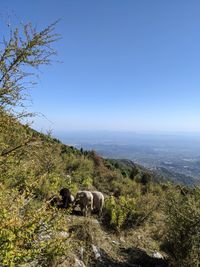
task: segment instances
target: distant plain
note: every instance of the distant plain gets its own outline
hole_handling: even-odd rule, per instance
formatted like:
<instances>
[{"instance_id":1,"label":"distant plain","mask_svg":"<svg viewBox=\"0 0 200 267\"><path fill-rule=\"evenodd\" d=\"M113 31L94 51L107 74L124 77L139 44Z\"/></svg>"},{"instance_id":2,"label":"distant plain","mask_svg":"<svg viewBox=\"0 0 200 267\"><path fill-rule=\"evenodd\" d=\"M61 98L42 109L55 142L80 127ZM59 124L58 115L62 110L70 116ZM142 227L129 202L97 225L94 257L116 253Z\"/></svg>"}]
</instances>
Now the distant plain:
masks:
<instances>
[{"instance_id":1,"label":"distant plain","mask_svg":"<svg viewBox=\"0 0 200 267\"><path fill-rule=\"evenodd\" d=\"M85 131L83 132L76 132L56 133L56 136L64 142L64 143L76 146L78 148L82 148L86 150L94 150L102 156L107 158L122 159L129 159L150 169L164 168L172 172L178 173L192 177L200 181L200 134L180 133L169 134L167 133L146 133L124 132L95 132Z\"/></svg>"}]
</instances>

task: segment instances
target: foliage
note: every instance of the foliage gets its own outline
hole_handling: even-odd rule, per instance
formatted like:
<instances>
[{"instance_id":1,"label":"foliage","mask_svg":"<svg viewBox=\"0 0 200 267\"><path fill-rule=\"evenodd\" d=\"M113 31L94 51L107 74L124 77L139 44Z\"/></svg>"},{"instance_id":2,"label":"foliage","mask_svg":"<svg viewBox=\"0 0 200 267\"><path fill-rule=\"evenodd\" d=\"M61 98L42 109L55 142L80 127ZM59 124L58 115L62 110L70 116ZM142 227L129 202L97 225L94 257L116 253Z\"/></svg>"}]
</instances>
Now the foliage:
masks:
<instances>
[{"instance_id":1,"label":"foliage","mask_svg":"<svg viewBox=\"0 0 200 267\"><path fill-rule=\"evenodd\" d=\"M26 92L28 87L26 83L33 84L33 81L30 81L30 77L35 73L29 71L30 68L35 69L42 65L51 63L50 57L55 54L55 50L53 50L51 45L54 41L58 39L58 35L53 33L55 23L49 26L43 30L38 32L36 28L35 28L29 23L16 28L10 31L10 35L8 40L4 39L5 40L1 43L0 52L0 107L7 110L11 107L16 106L24 106L24 101L27 97Z\"/></svg>"},{"instance_id":2,"label":"foliage","mask_svg":"<svg viewBox=\"0 0 200 267\"><path fill-rule=\"evenodd\" d=\"M141 181L141 183L144 185L146 185L151 182L152 178L153 177L149 174L151 173L145 172L142 174Z\"/></svg>"},{"instance_id":3,"label":"foliage","mask_svg":"<svg viewBox=\"0 0 200 267\"><path fill-rule=\"evenodd\" d=\"M114 230L120 231L121 228L126 227L127 227L129 223L127 222L131 221L134 225L134 223L140 215L136 208L136 199L122 196L121 195L118 199L113 196L112 196L106 201L104 218L105 217L107 221L107 224Z\"/></svg>"},{"instance_id":4,"label":"foliage","mask_svg":"<svg viewBox=\"0 0 200 267\"><path fill-rule=\"evenodd\" d=\"M186 194L182 194L178 191L173 188L168 195L167 199L166 208L166 231L164 243L164 248L166 252L170 255L173 266L180 266L184 267L189 266L194 267L199 265L200 259L200 200L200 188L197 188Z\"/></svg>"},{"instance_id":5,"label":"foliage","mask_svg":"<svg viewBox=\"0 0 200 267\"><path fill-rule=\"evenodd\" d=\"M0 196L1 209L0 210L0 248L1 252L0 257L0 262L5 266L17 266L20 264L35 261L40 262L40 266L52 266L53 262L55 263L60 255L65 255L67 251L67 245L64 246L65 239L58 235L59 231L63 231L66 230L63 223L63 218L62 214L58 214L55 210L49 210L45 204L40 205L39 209L35 202L33 196L25 197L25 194L19 195L17 190L10 190L1 185Z\"/></svg>"},{"instance_id":6,"label":"foliage","mask_svg":"<svg viewBox=\"0 0 200 267\"><path fill-rule=\"evenodd\" d=\"M19 120L24 116L29 115L22 110L19 114L20 107L24 107L24 101L26 98L27 83L32 83L28 77L33 74L28 70L31 68L36 69L41 65L51 63L50 57L56 53L51 46L58 36L52 33L55 24L50 25L45 29L39 32L30 25L32 24L22 25L22 31L18 28L10 32L10 38L1 43L0 52L0 201L1 205L0 210L0 263L4 266L16 266L29 262L36 261L39 266L51 266L56 262L59 255L65 255L67 248L65 244L65 240L57 234L60 230L65 230L66 226L63 222L63 216L56 211L48 208L48 204L44 200L60 189L60 187L66 184L64 177L66 177L61 167L61 145L54 141L48 136L41 135L34 131L27 125L22 125Z\"/></svg>"}]
</instances>

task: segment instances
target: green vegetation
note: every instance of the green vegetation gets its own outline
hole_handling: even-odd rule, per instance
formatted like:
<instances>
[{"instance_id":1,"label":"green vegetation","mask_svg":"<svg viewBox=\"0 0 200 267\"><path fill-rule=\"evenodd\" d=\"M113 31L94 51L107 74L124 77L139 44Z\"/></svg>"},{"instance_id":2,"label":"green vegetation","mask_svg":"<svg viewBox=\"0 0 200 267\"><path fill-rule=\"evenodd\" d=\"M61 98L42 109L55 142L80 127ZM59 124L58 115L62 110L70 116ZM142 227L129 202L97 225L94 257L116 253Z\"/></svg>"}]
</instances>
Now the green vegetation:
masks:
<instances>
[{"instance_id":1,"label":"green vegetation","mask_svg":"<svg viewBox=\"0 0 200 267\"><path fill-rule=\"evenodd\" d=\"M198 266L200 262L200 204L200 191L198 187L197 189L190 192L184 193L183 189L182 194L178 194L175 190L168 194L168 203L166 203L166 232L165 241L163 247L171 258L171 260L175 266Z\"/></svg>"},{"instance_id":2,"label":"green vegetation","mask_svg":"<svg viewBox=\"0 0 200 267\"><path fill-rule=\"evenodd\" d=\"M104 252L104 260L111 266L127 266L121 264L126 261L144 266L142 261L138 259L134 249L138 249L149 255L156 250L166 252L167 260L174 266L198 266L200 259L200 242L199 238L200 226L200 193L199 188L194 189L179 187L156 180L153 173L129 161L103 159L93 151L86 151L62 144L59 140L32 130L29 125L23 124L19 121L26 113L12 108L23 105L24 89L23 81L27 76L24 69L50 63L51 50L49 46L57 36L52 33L53 25L38 33L29 25L24 26L22 36L17 28L1 50L0 59L0 252L0 266L61 266L67 259L67 264L73 266L79 248L83 247L85 252L82 259L87 266L98 266L91 252L92 244L98 245ZM60 210L50 207L49 202L50 198L58 193L62 187L68 187L74 195L79 189L98 190L104 193L106 199L102 217L98 219L78 217L65 210ZM129 251L129 261L124 252L120 254L119 248L123 246L124 251ZM114 244L111 239L117 240Z\"/></svg>"}]
</instances>

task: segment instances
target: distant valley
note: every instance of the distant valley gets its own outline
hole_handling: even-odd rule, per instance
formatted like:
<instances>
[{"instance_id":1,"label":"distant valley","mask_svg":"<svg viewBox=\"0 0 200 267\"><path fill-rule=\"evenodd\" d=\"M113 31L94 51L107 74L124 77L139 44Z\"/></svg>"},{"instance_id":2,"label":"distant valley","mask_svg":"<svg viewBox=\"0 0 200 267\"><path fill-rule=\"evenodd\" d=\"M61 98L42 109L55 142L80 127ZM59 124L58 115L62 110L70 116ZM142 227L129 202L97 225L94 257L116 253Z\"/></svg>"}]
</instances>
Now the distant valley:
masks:
<instances>
[{"instance_id":1,"label":"distant valley","mask_svg":"<svg viewBox=\"0 0 200 267\"><path fill-rule=\"evenodd\" d=\"M199 180L200 180L200 136L196 135L168 135L148 134L104 132L98 133L82 132L84 133L69 133L64 135L60 134L57 136L64 142L86 150L94 150L102 156L107 158L122 159L128 159L145 167L170 178L170 176L176 181L188 184L192 184Z\"/></svg>"}]
</instances>

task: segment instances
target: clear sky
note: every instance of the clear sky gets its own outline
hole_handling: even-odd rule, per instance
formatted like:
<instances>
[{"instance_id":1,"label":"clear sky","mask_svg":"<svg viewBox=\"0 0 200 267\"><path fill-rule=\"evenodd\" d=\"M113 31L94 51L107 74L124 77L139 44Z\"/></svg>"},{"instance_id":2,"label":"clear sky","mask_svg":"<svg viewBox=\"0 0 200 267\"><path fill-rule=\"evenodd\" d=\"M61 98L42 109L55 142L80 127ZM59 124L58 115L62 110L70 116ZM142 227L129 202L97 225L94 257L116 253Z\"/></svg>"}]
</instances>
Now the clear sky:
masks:
<instances>
[{"instance_id":1,"label":"clear sky","mask_svg":"<svg viewBox=\"0 0 200 267\"><path fill-rule=\"evenodd\" d=\"M1 0L0 15L1 33L8 16L12 26L16 25L18 21L31 22L41 28L61 18L56 30L63 38L54 45L58 52L58 59L64 63L43 68L39 83L32 93L33 103L32 110L43 113L48 119L40 118L35 118L34 127L42 130L51 128L55 131L84 130L152 131L183 132L200 132L200 0L194 0L89 0Z\"/></svg>"}]
</instances>

